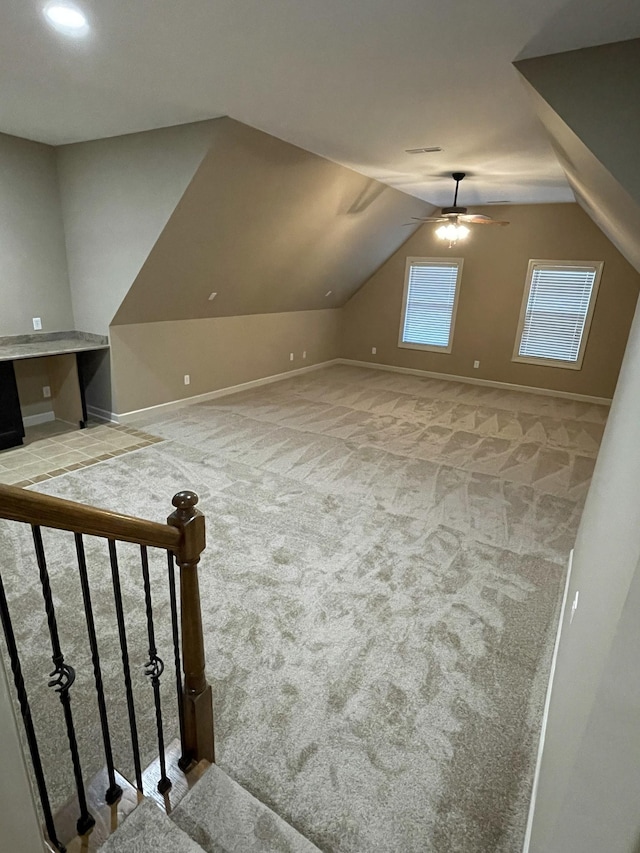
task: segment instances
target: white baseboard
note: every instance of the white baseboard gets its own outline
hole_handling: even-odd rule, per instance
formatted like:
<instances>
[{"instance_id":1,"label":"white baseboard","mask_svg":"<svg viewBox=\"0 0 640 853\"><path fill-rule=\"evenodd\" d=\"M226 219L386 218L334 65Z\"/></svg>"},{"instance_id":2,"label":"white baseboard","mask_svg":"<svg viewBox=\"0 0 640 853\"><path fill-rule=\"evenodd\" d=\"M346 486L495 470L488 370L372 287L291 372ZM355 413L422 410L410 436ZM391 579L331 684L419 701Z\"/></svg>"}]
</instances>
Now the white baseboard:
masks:
<instances>
[{"instance_id":1,"label":"white baseboard","mask_svg":"<svg viewBox=\"0 0 640 853\"><path fill-rule=\"evenodd\" d=\"M519 385L497 381L422 370L391 365L343 358L339 358L334 362L355 366L413 375L441 380L446 380L497 388L503 390L509 390L562 398L599 405L611 406L611 398L598 397L531 386Z\"/></svg>"},{"instance_id":2,"label":"white baseboard","mask_svg":"<svg viewBox=\"0 0 640 853\"><path fill-rule=\"evenodd\" d=\"M145 413L168 411L229 395L286 379L337 364L342 364L437 379L445 380L541 395L569 399L599 405L609 406L612 400L604 398L536 387L512 384L496 381L402 367L380 363L375 363L344 358L336 358L327 361L260 378L236 385L223 388L201 394L122 413L109 412L95 407L87 407L88 413L99 420L114 423L125 423Z\"/></svg>"},{"instance_id":3,"label":"white baseboard","mask_svg":"<svg viewBox=\"0 0 640 853\"><path fill-rule=\"evenodd\" d=\"M32 415L23 416L22 420L25 427L31 427L56 420L53 411L46 412Z\"/></svg>"},{"instance_id":4,"label":"white baseboard","mask_svg":"<svg viewBox=\"0 0 640 853\"><path fill-rule=\"evenodd\" d=\"M112 412L93 406L87 405L87 415L96 420L108 423L117 423L116 416Z\"/></svg>"},{"instance_id":5,"label":"white baseboard","mask_svg":"<svg viewBox=\"0 0 640 853\"><path fill-rule=\"evenodd\" d=\"M546 733L553 685L559 648L571 579L574 552L572 548L569 557L567 574L554 646L542 720L531 798L522 853L529 853L534 816Z\"/></svg>"},{"instance_id":6,"label":"white baseboard","mask_svg":"<svg viewBox=\"0 0 640 853\"><path fill-rule=\"evenodd\" d=\"M112 422L121 423L126 423L143 414L154 412L164 412L233 394L253 388L285 380L289 378L327 367L333 364L339 363L342 359L332 359L324 362L295 369L282 373L273 375L193 396L119 414L111 413Z\"/></svg>"}]
</instances>

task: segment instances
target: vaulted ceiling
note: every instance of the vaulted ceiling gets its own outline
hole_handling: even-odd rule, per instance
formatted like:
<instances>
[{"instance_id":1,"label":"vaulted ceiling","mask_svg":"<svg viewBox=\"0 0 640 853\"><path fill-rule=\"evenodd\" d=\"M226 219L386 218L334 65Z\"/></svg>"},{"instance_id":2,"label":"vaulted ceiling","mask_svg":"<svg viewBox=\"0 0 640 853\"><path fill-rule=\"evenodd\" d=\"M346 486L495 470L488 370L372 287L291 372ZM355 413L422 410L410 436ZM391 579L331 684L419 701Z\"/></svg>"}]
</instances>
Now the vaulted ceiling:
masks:
<instances>
[{"instance_id":1,"label":"vaulted ceiling","mask_svg":"<svg viewBox=\"0 0 640 853\"><path fill-rule=\"evenodd\" d=\"M640 36L640 4L633 0L464 0L445 4L430 0L188 0L75 0L90 18L87 38L69 40L48 28L42 19L43 0L4 0L0 14L0 131L54 144L105 137L228 114L237 119L435 204L449 204L452 185L446 174L459 168L470 173L461 201L470 205L504 200L515 203L572 201L572 192L512 64L515 59ZM410 155L404 149L439 145L441 153Z\"/></svg>"}]
</instances>

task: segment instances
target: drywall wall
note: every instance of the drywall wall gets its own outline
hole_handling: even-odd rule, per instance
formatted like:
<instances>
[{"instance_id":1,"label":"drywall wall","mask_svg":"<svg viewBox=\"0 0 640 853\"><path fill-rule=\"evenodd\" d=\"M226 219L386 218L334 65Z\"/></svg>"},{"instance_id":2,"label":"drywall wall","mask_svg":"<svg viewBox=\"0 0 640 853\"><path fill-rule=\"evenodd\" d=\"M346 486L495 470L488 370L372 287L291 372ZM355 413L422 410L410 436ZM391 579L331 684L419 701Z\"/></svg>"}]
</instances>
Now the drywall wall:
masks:
<instances>
[{"instance_id":1,"label":"drywall wall","mask_svg":"<svg viewBox=\"0 0 640 853\"><path fill-rule=\"evenodd\" d=\"M110 350L85 351L80 357L78 366L85 390L85 398L88 414L102 418L109 419L112 411L111 364Z\"/></svg>"},{"instance_id":2,"label":"drywall wall","mask_svg":"<svg viewBox=\"0 0 640 853\"><path fill-rule=\"evenodd\" d=\"M331 308L340 306L412 232L403 225L413 216L425 215L432 208L416 199L309 152L226 117L215 122L216 132L211 148L151 251L113 321L115 325L184 319ZM212 292L218 293L212 302L208 298Z\"/></svg>"},{"instance_id":3,"label":"drywall wall","mask_svg":"<svg viewBox=\"0 0 640 853\"><path fill-rule=\"evenodd\" d=\"M551 849L580 853L600 853L604 851L623 851L627 853L637 853L640 839L640 821L637 815L637 793L640 788L640 685L640 668L638 664L638 650L640 643L640 562L633 573L628 594L621 611L608 655L602 669L596 692L567 790L561 805Z\"/></svg>"},{"instance_id":4,"label":"drywall wall","mask_svg":"<svg viewBox=\"0 0 640 853\"><path fill-rule=\"evenodd\" d=\"M638 618L640 539L640 455L637 450L640 439L640 310L634 320L615 395L577 537L568 602L572 602L579 591L578 607L572 622L570 606L563 625L547 727L529 851L533 853L600 853L604 850L636 853L640 833L636 799L640 776L637 746L640 741L640 663L637 653L640 632Z\"/></svg>"},{"instance_id":5,"label":"drywall wall","mask_svg":"<svg viewBox=\"0 0 640 853\"><path fill-rule=\"evenodd\" d=\"M531 828L529 853L600 853L604 850L636 853L640 847L640 823L635 795L640 785L640 666L638 662L640 590L640 503L637 486L640 471L640 310L633 322L611 410L577 537L568 601L578 603L572 620L570 607L564 619ZM637 91L640 82L639 41L523 61L516 65L527 79L533 101L581 205L633 265L640 271L640 175L636 153L640 119Z\"/></svg>"},{"instance_id":6,"label":"drywall wall","mask_svg":"<svg viewBox=\"0 0 640 853\"><path fill-rule=\"evenodd\" d=\"M2 834L2 849L16 853L45 853L44 845L23 755L5 669L4 661L0 656L0 743L2 743L2 771L0 775L0 826Z\"/></svg>"},{"instance_id":7,"label":"drywall wall","mask_svg":"<svg viewBox=\"0 0 640 853\"><path fill-rule=\"evenodd\" d=\"M427 223L396 252L344 307L341 352L343 357L449 374L610 398L614 389L640 287L640 277L576 203L477 208L499 219L511 220L507 227L474 227L468 239L451 249L435 236L435 226ZM604 269L582 369L573 370L512 362L512 358L528 263L531 258L558 260L604 260ZM398 348L406 257L464 257L464 264L451 354ZM473 369L474 360L480 360L480 369Z\"/></svg>"},{"instance_id":8,"label":"drywall wall","mask_svg":"<svg viewBox=\"0 0 640 853\"><path fill-rule=\"evenodd\" d=\"M14 361L14 367L22 415L25 418L53 413L52 399L43 397L43 388L51 385L48 367L48 358L29 358Z\"/></svg>"},{"instance_id":9,"label":"drywall wall","mask_svg":"<svg viewBox=\"0 0 640 853\"><path fill-rule=\"evenodd\" d=\"M546 101L636 202L640 206L640 172L637 141L640 136L640 109L638 105L638 92L640 85L640 38L620 42L522 60L516 63L517 68Z\"/></svg>"},{"instance_id":10,"label":"drywall wall","mask_svg":"<svg viewBox=\"0 0 640 853\"><path fill-rule=\"evenodd\" d=\"M32 317L41 317L44 331L60 331L73 328L73 317L66 263L62 218L60 209L54 148L0 133L0 336L33 333Z\"/></svg>"},{"instance_id":11,"label":"drywall wall","mask_svg":"<svg viewBox=\"0 0 640 853\"><path fill-rule=\"evenodd\" d=\"M281 313L113 326L111 330L111 353L115 412L120 414L208 392L323 362L339 356L339 311L335 309L314 311ZM184 386L184 374L190 375L190 386ZM294 361L290 361L290 352L294 352ZM301 356L306 350L306 360Z\"/></svg>"},{"instance_id":12,"label":"drywall wall","mask_svg":"<svg viewBox=\"0 0 640 853\"><path fill-rule=\"evenodd\" d=\"M619 182L563 119L523 77L523 82L529 93L539 118L544 126L577 200L586 212L632 265L640 272L640 203L630 195L627 186ZM629 174L632 169L638 170L637 162L629 166ZM615 89L618 80L609 80L611 87ZM521 70L527 74L528 66L522 63ZM633 101L629 109L638 111ZM606 120L603 125L610 124ZM615 152L614 143L611 148ZM640 86L639 79L636 86Z\"/></svg>"},{"instance_id":13,"label":"drywall wall","mask_svg":"<svg viewBox=\"0 0 640 853\"><path fill-rule=\"evenodd\" d=\"M100 140L62 146L56 149L71 293L77 329L106 335L109 324L208 149L216 130L216 121L212 120Z\"/></svg>"}]
</instances>

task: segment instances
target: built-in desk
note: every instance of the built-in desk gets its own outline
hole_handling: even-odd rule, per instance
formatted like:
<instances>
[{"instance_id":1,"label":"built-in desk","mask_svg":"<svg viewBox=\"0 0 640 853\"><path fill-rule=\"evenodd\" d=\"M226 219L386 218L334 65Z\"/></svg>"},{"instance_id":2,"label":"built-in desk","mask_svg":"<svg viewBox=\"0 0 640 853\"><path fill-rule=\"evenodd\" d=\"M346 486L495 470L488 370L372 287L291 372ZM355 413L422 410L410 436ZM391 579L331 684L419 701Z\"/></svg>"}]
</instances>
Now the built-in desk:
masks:
<instances>
[{"instance_id":1,"label":"built-in desk","mask_svg":"<svg viewBox=\"0 0 640 853\"><path fill-rule=\"evenodd\" d=\"M86 424L87 416L85 396L84 354L108 348L108 341L106 337L75 331L62 332L0 337L0 450L22 444L25 433L14 365L15 360L39 358L45 360L44 365L48 377L53 411L55 418L83 428Z\"/></svg>"}]
</instances>

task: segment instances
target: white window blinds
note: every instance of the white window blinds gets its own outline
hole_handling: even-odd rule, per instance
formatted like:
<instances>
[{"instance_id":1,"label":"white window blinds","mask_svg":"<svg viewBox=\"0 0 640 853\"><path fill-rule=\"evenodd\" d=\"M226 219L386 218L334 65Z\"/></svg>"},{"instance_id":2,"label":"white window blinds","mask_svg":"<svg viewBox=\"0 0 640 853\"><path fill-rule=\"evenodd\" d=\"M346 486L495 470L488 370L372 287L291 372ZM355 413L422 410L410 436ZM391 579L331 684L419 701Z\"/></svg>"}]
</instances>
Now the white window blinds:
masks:
<instances>
[{"instance_id":1,"label":"white window blinds","mask_svg":"<svg viewBox=\"0 0 640 853\"><path fill-rule=\"evenodd\" d=\"M439 261L426 259L418 261L413 260L409 263L406 284L405 311L400 343L421 347L450 349L461 261Z\"/></svg>"},{"instance_id":2,"label":"white window blinds","mask_svg":"<svg viewBox=\"0 0 640 853\"><path fill-rule=\"evenodd\" d=\"M582 343L599 267L595 265L556 265L532 263L530 267L528 295L520 332L520 340L517 352L520 357L559 362L576 363L581 359L583 350Z\"/></svg>"}]
</instances>

